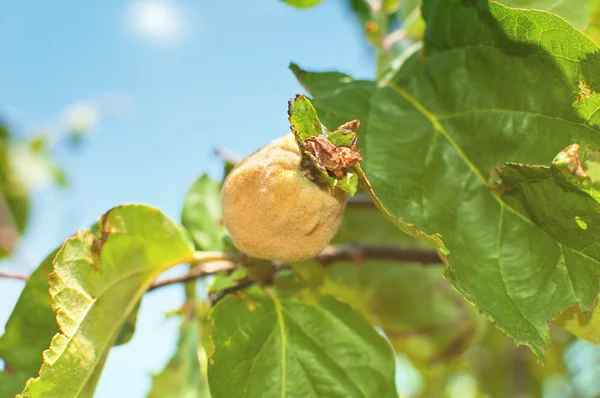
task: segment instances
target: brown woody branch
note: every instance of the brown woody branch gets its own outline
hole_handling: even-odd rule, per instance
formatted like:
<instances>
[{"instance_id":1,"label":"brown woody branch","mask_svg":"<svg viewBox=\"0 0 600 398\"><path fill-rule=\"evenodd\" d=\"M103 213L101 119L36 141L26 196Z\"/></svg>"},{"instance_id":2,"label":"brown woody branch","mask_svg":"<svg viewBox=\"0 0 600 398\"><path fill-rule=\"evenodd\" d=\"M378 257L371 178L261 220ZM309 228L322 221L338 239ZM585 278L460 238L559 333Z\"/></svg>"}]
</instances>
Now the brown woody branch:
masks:
<instances>
[{"instance_id":1,"label":"brown woody branch","mask_svg":"<svg viewBox=\"0 0 600 398\"><path fill-rule=\"evenodd\" d=\"M232 261L216 261L203 264L193 268L185 274L175 277L155 280L150 286L149 291L165 286L178 283L182 283L205 277L206 276L215 274L220 272L233 270L236 266L236 263Z\"/></svg>"},{"instance_id":2,"label":"brown woody branch","mask_svg":"<svg viewBox=\"0 0 600 398\"><path fill-rule=\"evenodd\" d=\"M328 246L314 259L322 265L328 266L338 262L349 261L356 263L360 263L366 260L421 263L425 265L441 265L442 261L435 250L427 249L408 249L396 246L374 245L363 245L349 244L347 245ZM161 287L177 283L187 282L223 271L231 271L235 269L237 263L229 261L220 261L213 263L206 263L199 266L180 276L175 277L153 282L149 291ZM285 265L277 268L277 270L290 268Z\"/></svg>"},{"instance_id":3,"label":"brown woody branch","mask_svg":"<svg viewBox=\"0 0 600 398\"><path fill-rule=\"evenodd\" d=\"M409 249L396 246L347 244L347 245L328 246L314 259L322 265L326 266L345 261L360 263L366 260L418 263L426 265L438 265L442 263L436 251L429 249ZM170 278L156 279L147 291L151 291L166 286L174 284L188 282L221 272L233 271L242 257L214 253L198 252L198 256L190 260L206 261L182 275ZM210 299L211 303L215 303L230 292L240 290L253 284L252 280L242 280L239 285L214 294ZM0 278L16 279L25 281L29 278L25 275L12 274L0 272ZM290 268L287 265L276 269Z\"/></svg>"},{"instance_id":4,"label":"brown woody branch","mask_svg":"<svg viewBox=\"0 0 600 398\"><path fill-rule=\"evenodd\" d=\"M256 284L254 280L247 278L237 281L236 285L232 286L216 292L209 294L209 303L211 307L215 305L222 299L227 295L239 291Z\"/></svg>"},{"instance_id":5,"label":"brown woody branch","mask_svg":"<svg viewBox=\"0 0 600 398\"><path fill-rule=\"evenodd\" d=\"M349 245L330 246L326 247L315 259L325 266L342 261L351 261L356 263L360 263L364 260L380 260L417 263L430 265L431 264L443 264L440 258L435 250L427 249L409 249L396 246L382 245L367 245L347 244Z\"/></svg>"},{"instance_id":6,"label":"brown woody branch","mask_svg":"<svg viewBox=\"0 0 600 398\"><path fill-rule=\"evenodd\" d=\"M27 275L17 274L8 273L4 272L0 272L0 278L12 279L24 281L27 281L29 277Z\"/></svg>"}]
</instances>

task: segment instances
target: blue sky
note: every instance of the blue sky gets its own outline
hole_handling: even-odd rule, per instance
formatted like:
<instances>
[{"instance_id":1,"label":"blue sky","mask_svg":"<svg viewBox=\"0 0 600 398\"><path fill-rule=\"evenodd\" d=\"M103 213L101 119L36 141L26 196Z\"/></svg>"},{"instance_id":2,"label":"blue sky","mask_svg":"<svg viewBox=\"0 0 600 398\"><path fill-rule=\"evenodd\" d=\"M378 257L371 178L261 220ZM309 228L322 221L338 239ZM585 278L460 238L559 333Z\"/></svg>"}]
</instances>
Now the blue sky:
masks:
<instances>
[{"instance_id":1,"label":"blue sky","mask_svg":"<svg viewBox=\"0 0 600 398\"><path fill-rule=\"evenodd\" d=\"M14 259L0 263L2 270L28 273L54 248L77 229L86 228L106 210L118 204L135 202L154 205L178 221L184 195L190 183L204 171L219 178L222 165L212 152L221 147L243 156L288 131L287 100L303 91L287 67L291 60L310 70L338 70L363 78L371 78L374 68L372 57L343 0L327 0L315 9L298 11L275 0L201 1L152 0L133 2L106 0L99 2L39 2L34 6L18 0L0 1L0 47L3 51L0 78L0 113L21 136L42 130L59 136L65 115L72 107L88 109L98 121L80 149L74 151L58 146L55 152L68 177L69 187L63 191L50 187L35 191L29 229ZM150 373L158 371L169 358L176 340L177 321L164 319L164 313L181 304L182 290L177 287L159 290L144 298L135 337L128 345L112 350L97 391L97 397L142 397L149 389ZM22 288L21 282L0 279L0 333Z\"/></svg>"}]
</instances>

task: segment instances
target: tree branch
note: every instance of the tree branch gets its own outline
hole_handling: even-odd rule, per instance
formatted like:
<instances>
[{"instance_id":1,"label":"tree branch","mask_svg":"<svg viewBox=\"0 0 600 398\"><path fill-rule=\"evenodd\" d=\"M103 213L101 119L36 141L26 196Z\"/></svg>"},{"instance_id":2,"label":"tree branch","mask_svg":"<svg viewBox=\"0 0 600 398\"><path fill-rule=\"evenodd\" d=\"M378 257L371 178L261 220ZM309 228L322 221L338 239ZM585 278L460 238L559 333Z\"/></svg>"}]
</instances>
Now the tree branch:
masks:
<instances>
[{"instance_id":1,"label":"tree branch","mask_svg":"<svg viewBox=\"0 0 600 398\"><path fill-rule=\"evenodd\" d=\"M435 250L427 249L408 249L396 246L374 245L363 245L349 244L347 245L328 246L314 259L322 265L328 266L338 262L349 261L360 263L366 260L406 262L418 263L426 265L438 265L443 263ZM231 271L235 269L236 265L236 261L219 261L215 262L208 262L192 269L188 273L178 276L154 281L148 291L173 284L186 282L224 271ZM289 268L280 266L277 270Z\"/></svg>"},{"instance_id":2,"label":"tree branch","mask_svg":"<svg viewBox=\"0 0 600 398\"><path fill-rule=\"evenodd\" d=\"M27 281L29 277L27 275L15 274L3 272L0 272L0 278L12 279L24 281Z\"/></svg>"},{"instance_id":3,"label":"tree branch","mask_svg":"<svg viewBox=\"0 0 600 398\"><path fill-rule=\"evenodd\" d=\"M364 193L358 193L353 196L348 198L348 206L356 207L359 206L371 207L375 207L375 205L368 194Z\"/></svg>"},{"instance_id":4,"label":"tree branch","mask_svg":"<svg viewBox=\"0 0 600 398\"><path fill-rule=\"evenodd\" d=\"M327 266L338 262L347 261L351 261L359 263L365 260L382 260L419 263L424 264L443 264L436 251L431 249L409 249L396 246L376 245L367 245L347 244L349 245L330 246L326 247L316 258L322 265Z\"/></svg>"},{"instance_id":5,"label":"tree branch","mask_svg":"<svg viewBox=\"0 0 600 398\"><path fill-rule=\"evenodd\" d=\"M360 263L366 260L404 262L409 262L427 265L436 265L443 264L436 251L431 249L408 249L397 246L348 244L327 247L314 259L324 266L328 266L343 261L350 261L356 263ZM187 282L225 271L233 271L241 260L243 256L232 254L227 254L220 252L195 252L188 262L193 263L202 262L202 264L193 268L185 274L169 278L157 279L151 284L148 291L174 284ZM0 272L0 278L16 279L26 281L29 277L22 275ZM240 287L236 286L231 288L234 292L254 284L243 280ZM288 267L278 267L277 271ZM218 297L215 302L222 298Z\"/></svg>"},{"instance_id":6,"label":"tree branch","mask_svg":"<svg viewBox=\"0 0 600 398\"><path fill-rule=\"evenodd\" d=\"M236 262L230 261L215 261L200 265L191 269L190 271L182 275L170 278L158 279L153 282L148 290L149 291L165 286L177 283L181 283L190 281L221 272L233 270L236 266Z\"/></svg>"},{"instance_id":7,"label":"tree branch","mask_svg":"<svg viewBox=\"0 0 600 398\"><path fill-rule=\"evenodd\" d=\"M228 294L233 293L254 285L256 282L248 278L246 278L237 282L236 286L232 286L216 292L209 294L209 303L211 307L215 305Z\"/></svg>"}]
</instances>

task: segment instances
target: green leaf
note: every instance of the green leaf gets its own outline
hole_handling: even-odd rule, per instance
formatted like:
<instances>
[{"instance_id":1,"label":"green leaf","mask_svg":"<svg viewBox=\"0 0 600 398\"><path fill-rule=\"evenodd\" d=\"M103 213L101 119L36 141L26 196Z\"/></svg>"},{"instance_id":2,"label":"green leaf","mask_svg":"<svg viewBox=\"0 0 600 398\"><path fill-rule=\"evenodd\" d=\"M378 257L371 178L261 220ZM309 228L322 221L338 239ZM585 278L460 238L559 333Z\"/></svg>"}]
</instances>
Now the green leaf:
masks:
<instances>
[{"instance_id":1,"label":"green leaf","mask_svg":"<svg viewBox=\"0 0 600 398\"><path fill-rule=\"evenodd\" d=\"M597 0L578 0L575 6L571 0L503 0L499 2L506 6L519 8L544 10L557 15L565 19L575 27L583 31L598 43L600 40L600 4ZM420 13L421 0L403 0L397 13L403 29L409 37L422 37L425 25Z\"/></svg>"},{"instance_id":2,"label":"green leaf","mask_svg":"<svg viewBox=\"0 0 600 398\"><path fill-rule=\"evenodd\" d=\"M321 123L311 102L304 95L298 95L288 102L288 112L292 130L301 148L305 141L312 137L319 137L324 140L315 142L320 149L311 151L303 149L303 164L313 164L311 171L313 178L324 182L328 182L331 186L340 188L351 196L357 192L359 179L355 172L350 171L353 163L341 163L340 159L351 159L360 161L360 156L356 150L356 130L359 124L354 121L345 123L332 133ZM330 155L322 157L330 160L334 158L339 162L336 167L340 166L344 169L334 169L321 162L321 153ZM327 130L328 136L322 133ZM349 147L351 148L340 148L340 146ZM336 157L332 156L331 153L335 153ZM338 176L338 172L343 173ZM340 152L344 150L348 152Z\"/></svg>"},{"instance_id":3,"label":"green leaf","mask_svg":"<svg viewBox=\"0 0 600 398\"><path fill-rule=\"evenodd\" d=\"M199 351L201 348L199 343L200 335L200 325L197 319L193 318L184 320L180 328L180 337L174 354L162 371L152 377L152 386L147 398L199 398L208 396L208 387L201 373L201 365L199 359Z\"/></svg>"},{"instance_id":4,"label":"green leaf","mask_svg":"<svg viewBox=\"0 0 600 398\"><path fill-rule=\"evenodd\" d=\"M130 314L121 329L114 345L117 346L122 345L128 343L132 339L136 329L136 325L138 313L139 313L140 303L139 303Z\"/></svg>"},{"instance_id":5,"label":"green leaf","mask_svg":"<svg viewBox=\"0 0 600 398\"><path fill-rule=\"evenodd\" d=\"M431 366L455 360L480 337L485 329L486 321L480 317L476 309L454 291L449 284L442 279L441 265L430 264L426 265L403 262L371 261L367 258L356 264L344 262L326 268L326 279L320 291L343 299L362 311L372 324L383 330L397 352L407 355L415 365ZM372 205L354 205L350 202L333 243L340 244L351 242L361 244L391 244L407 248L415 248L423 245L402 232Z\"/></svg>"},{"instance_id":6,"label":"green leaf","mask_svg":"<svg viewBox=\"0 0 600 398\"><path fill-rule=\"evenodd\" d=\"M5 326L5 332L0 339L0 357L14 372L23 372L29 377L35 376L42 365L42 353L50 344L52 338L58 331L55 315L51 307L47 281L52 268L52 261L57 252L55 249L30 276Z\"/></svg>"},{"instance_id":7,"label":"green leaf","mask_svg":"<svg viewBox=\"0 0 600 398\"><path fill-rule=\"evenodd\" d=\"M566 0L503 0L502 3L507 6L523 8L530 8L548 11L560 16L565 19L571 24L589 34L591 38L597 41L600 38L598 30L600 26L599 14L600 10L600 3L596 0L579 0L575 5L572 1Z\"/></svg>"},{"instance_id":8,"label":"green leaf","mask_svg":"<svg viewBox=\"0 0 600 398\"><path fill-rule=\"evenodd\" d=\"M38 378L29 380L22 396L27 397L45 396L49 392L56 396L67 397L85 397L93 395L102 367L123 326L156 276L172 266L190 261L193 251L182 227L178 226L153 207L137 205L125 205L110 210L99 221L97 235L87 231L77 233L65 242L54 260L54 270L49 279L51 302L57 314L57 320L61 333L55 336L48 350L44 352L44 360Z\"/></svg>"},{"instance_id":9,"label":"green leaf","mask_svg":"<svg viewBox=\"0 0 600 398\"><path fill-rule=\"evenodd\" d=\"M28 379L31 375L23 373L14 374L8 373L5 371L0 371L0 397L14 397L22 391L23 387Z\"/></svg>"},{"instance_id":10,"label":"green leaf","mask_svg":"<svg viewBox=\"0 0 600 398\"><path fill-rule=\"evenodd\" d=\"M317 113L310 101L304 95L297 95L294 100L290 100L288 110L289 120L291 128L297 138L298 139L303 142L312 137L322 135L323 131L321 123L317 115Z\"/></svg>"},{"instance_id":11,"label":"green leaf","mask_svg":"<svg viewBox=\"0 0 600 398\"><path fill-rule=\"evenodd\" d=\"M190 233L198 250L213 251L223 251L225 246L223 241L226 231L221 219L221 209L220 198L221 184L211 179L208 175L204 174L195 181L189 189L186 195L182 211L182 224Z\"/></svg>"},{"instance_id":12,"label":"green leaf","mask_svg":"<svg viewBox=\"0 0 600 398\"><path fill-rule=\"evenodd\" d=\"M557 243L560 254L557 269L570 280L569 291L564 293L565 297L575 296L578 304L584 311L592 308L598 295L598 276L600 272L600 222L599 203L588 194L569 182L565 176L557 167L531 166L515 164L507 164L500 169L502 199L510 206L536 225Z\"/></svg>"},{"instance_id":13,"label":"green leaf","mask_svg":"<svg viewBox=\"0 0 600 398\"><path fill-rule=\"evenodd\" d=\"M308 8L313 7L317 5L323 1L324 0L280 0L285 3L297 8Z\"/></svg>"},{"instance_id":14,"label":"green leaf","mask_svg":"<svg viewBox=\"0 0 600 398\"><path fill-rule=\"evenodd\" d=\"M422 37L425 26L424 21L421 15L421 0L402 0L396 14L403 29L408 37L413 38L418 38Z\"/></svg>"},{"instance_id":15,"label":"green leaf","mask_svg":"<svg viewBox=\"0 0 600 398\"><path fill-rule=\"evenodd\" d=\"M347 130L337 130L327 135L328 140L333 144L337 146L351 146L355 142L356 132Z\"/></svg>"},{"instance_id":16,"label":"green leaf","mask_svg":"<svg viewBox=\"0 0 600 398\"><path fill-rule=\"evenodd\" d=\"M390 215L409 225L417 225L427 234L439 233L452 255L444 276L491 321L521 344L530 345L539 358L550 340L546 323L563 309L577 302L570 277L564 266L565 256L560 249L563 244L494 193L487 185L496 166L509 162L546 164L567 145L576 142L584 146L599 147L600 115L595 111L600 105L597 76L598 46L563 20L546 12L512 9L485 0L430 0L423 3L423 15L428 24L423 51L412 54L391 78L378 84L358 81L324 83L325 77L296 70L305 86L315 82L328 87L329 95L313 93L313 102L320 115L339 120L360 119L362 123L358 144L364 159L363 165L374 192Z\"/></svg>"},{"instance_id":17,"label":"green leaf","mask_svg":"<svg viewBox=\"0 0 600 398\"><path fill-rule=\"evenodd\" d=\"M357 174L353 172L346 172L341 179L331 177L330 179L332 186L337 187L347 192L350 196L354 196L358 190L359 179Z\"/></svg>"},{"instance_id":18,"label":"green leaf","mask_svg":"<svg viewBox=\"0 0 600 398\"><path fill-rule=\"evenodd\" d=\"M363 312L373 325L381 329L397 351L408 356L415 365L424 366L451 362L465 352L485 332L486 322L474 307L456 293L447 282L442 279L440 266L425 266L419 264L364 260L359 265L348 263L338 263L328 269L327 278L322 291L350 302Z\"/></svg>"},{"instance_id":19,"label":"green leaf","mask_svg":"<svg viewBox=\"0 0 600 398\"><path fill-rule=\"evenodd\" d=\"M215 275L213 279L207 289L209 293L211 293L235 286L241 280L248 277L248 269L244 267L245 268L239 268L230 274L226 274L222 273Z\"/></svg>"},{"instance_id":20,"label":"green leaf","mask_svg":"<svg viewBox=\"0 0 600 398\"><path fill-rule=\"evenodd\" d=\"M372 329L359 314L346 305L330 297L320 297L315 305L292 299L283 299L270 292L258 288L235 296L228 295L214 308L211 315L215 329L213 336L215 351L210 361L208 372L211 393L214 398L239 396L252 397L311 396L346 397L397 397L394 382L394 363L393 354L387 342Z\"/></svg>"},{"instance_id":21,"label":"green leaf","mask_svg":"<svg viewBox=\"0 0 600 398\"><path fill-rule=\"evenodd\" d=\"M427 247L424 243L412 237L401 230L378 210L375 205L369 202L367 195L361 194L357 198L359 202L349 201L340 226L331 244L341 244L352 243L373 244L377 245L386 244L392 244L399 245L403 247Z\"/></svg>"}]
</instances>

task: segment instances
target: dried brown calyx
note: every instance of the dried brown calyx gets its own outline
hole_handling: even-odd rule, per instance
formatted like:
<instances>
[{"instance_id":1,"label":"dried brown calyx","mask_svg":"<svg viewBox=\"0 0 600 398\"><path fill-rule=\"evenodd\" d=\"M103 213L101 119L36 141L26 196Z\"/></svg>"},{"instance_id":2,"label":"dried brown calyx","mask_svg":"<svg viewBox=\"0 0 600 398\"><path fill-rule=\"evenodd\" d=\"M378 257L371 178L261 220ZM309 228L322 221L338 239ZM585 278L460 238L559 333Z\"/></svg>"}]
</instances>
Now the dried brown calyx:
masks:
<instances>
[{"instance_id":1,"label":"dried brown calyx","mask_svg":"<svg viewBox=\"0 0 600 398\"><path fill-rule=\"evenodd\" d=\"M326 137L322 135L318 135L307 139L303 144L304 150L312 155L318 167L322 170L340 179L344 174L345 170L350 168L362 161L359 149L356 146L356 134L349 145L342 145L338 146L333 143ZM338 127L337 131L341 131L356 132L361 124L358 120L353 120Z\"/></svg>"}]
</instances>

